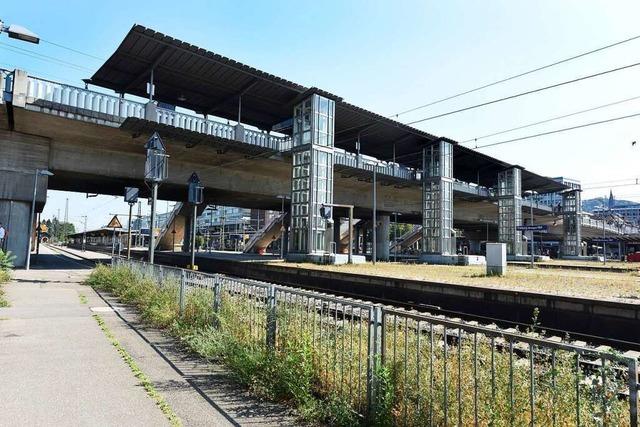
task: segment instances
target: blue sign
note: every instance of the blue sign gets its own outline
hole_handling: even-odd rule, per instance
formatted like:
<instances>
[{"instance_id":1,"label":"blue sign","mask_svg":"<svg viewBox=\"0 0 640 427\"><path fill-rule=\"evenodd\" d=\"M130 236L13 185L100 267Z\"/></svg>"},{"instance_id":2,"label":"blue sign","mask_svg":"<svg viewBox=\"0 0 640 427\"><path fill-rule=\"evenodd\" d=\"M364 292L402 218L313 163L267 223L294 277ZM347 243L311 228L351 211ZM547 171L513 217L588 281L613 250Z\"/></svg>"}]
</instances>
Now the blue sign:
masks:
<instances>
[{"instance_id":1,"label":"blue sign","mask_svg":"<svg viewBox=\"0 0 640 427\"><path fill-rule=\"evenodd\" d=\"M541 225L526 225L518 226L515 228L519 231L531 231L543 233L548 233L548 225L544 225L540 224Z\"/></svg>"},{"instance_id":2,"label":"blue sign","mask_svg":"<svg viewBox=\"0 0 640 427\"><path fill-rule=\"evenodd\" d=\"M605 243L615 243L618 241L613 239L607 238L603 238L599 237L601 238L595 238L589 239L592 241L590 242Z\"/></svg>"}]
</instances>

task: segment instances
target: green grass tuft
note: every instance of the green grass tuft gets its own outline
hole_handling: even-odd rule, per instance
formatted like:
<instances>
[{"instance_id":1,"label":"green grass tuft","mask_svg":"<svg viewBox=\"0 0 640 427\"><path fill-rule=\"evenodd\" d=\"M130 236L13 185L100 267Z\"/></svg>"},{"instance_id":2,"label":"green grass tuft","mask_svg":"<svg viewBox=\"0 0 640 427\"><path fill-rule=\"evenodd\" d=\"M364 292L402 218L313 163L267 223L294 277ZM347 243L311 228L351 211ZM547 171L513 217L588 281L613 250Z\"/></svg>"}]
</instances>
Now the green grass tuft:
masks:
<instances>
[{"instance_id":1,"label":"green grass tuft","mask_svg":"<svg viewBox=\"0 0 640 427\"><path fill-rule=\"evenodd\" d=\"M162 412L169 421L171 425L175 427L182 426L182 422L162 396L155 388L150 380L142 370L138 366L130 355L126 350L119 342L108 327L102 318L95 313L93 316L111 344L115 347L117 351L128 366L134 375L140 382L149 397L154 400Z\"/></svg>"},{"instance_id":2,"label":"green grass tuft","mask_svg":"<svg viewBox=\"0 0 640 427\"><path fill-rule=\"evenodd\" d=\"M7 282L11 279L11 275L9 270L6 270L0 269L0 308L3 307L9 307L10 305L9 301L6 299L5 292L3 288L3 284Z\"/></svg>"}]
</instances>

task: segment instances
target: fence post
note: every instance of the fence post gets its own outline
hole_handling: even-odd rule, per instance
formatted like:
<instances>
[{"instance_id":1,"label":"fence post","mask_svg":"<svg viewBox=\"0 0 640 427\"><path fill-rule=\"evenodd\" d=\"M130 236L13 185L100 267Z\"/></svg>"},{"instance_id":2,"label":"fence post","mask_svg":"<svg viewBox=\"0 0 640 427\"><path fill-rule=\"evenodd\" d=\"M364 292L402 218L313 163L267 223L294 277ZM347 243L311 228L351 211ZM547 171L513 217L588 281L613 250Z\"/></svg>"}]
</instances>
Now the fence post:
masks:
<instances>
[{"instance_id":1,"label":"fence post","mask_svg":"<svg viewBox=\"0 0 640 427\"><path fill-rule=\"evenodd\" d=\"M219 314L221 303L222 282L219 275L214 275L213 299L213 314L214 312L213 321L213 327L218 328L220 324L219 319Z\"/></svg>"},{"instance_id":2,"label":"fence post","mask_svg":"<svg viewBox=\"0 0 640 427\"><path fill-rule=\"evenodd\" d=\"M630 415L630 427L638 427L638 360L635 358L633 358L628 361L629 385L629 393Z\"/></svg>"},{"instance_id":3,"label":"fence post","mask_svg":"<svg viewBox=\"0 0 640 427\"><path fill-rule=\"evenodd\" d=\"M379 380L378 376L382 353L383 316L382 307L379 305L373 305L369 311L368 349L367 368L367 401L368 417L371 421L376 414L377 395L379 387Z\"/></svg>"},{"instance_id":4,"label":"fence post","mask_svg":"<svg viewBox=\"0 0 640 427\"><path fill-rule=\"evenodd\" d=\"M181 270L181 275L179 293L179 313L181 317L183 314L185 303L185 299L186 277L186 273L184 269Z\"/></svg>"},{"instance_id":5,"label":"fence post","mask_svg":"<svg viewBox=\"0 0 640 427\"><path fill-rule=\"evenodd\" d=\"M276 334L276 290L275 285L270 285L268 289L267 300L267 311L266 334L266 345L269 350L275 350Z\"/></svg>"}]
</instances>

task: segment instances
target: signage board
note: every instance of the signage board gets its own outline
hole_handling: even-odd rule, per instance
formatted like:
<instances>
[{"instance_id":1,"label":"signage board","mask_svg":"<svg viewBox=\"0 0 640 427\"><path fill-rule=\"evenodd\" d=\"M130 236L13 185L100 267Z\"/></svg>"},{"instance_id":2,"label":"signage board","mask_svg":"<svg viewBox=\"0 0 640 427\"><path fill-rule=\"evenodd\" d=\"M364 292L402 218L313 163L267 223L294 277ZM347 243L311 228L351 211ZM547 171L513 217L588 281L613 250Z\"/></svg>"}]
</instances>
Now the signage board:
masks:
<instances>
[{"instance_id":1,"label":"signage board","mask_svg":"<svg viewBox=\"0 0 640 427\"><path fill-rule=\"evenodd\" d=\"M136 203L139 195L139 189L135 187L125 187L125 190L124 201L131 204Z\"/></svg>"},{"instance_id":2,"label":"signage board","mask_svg":"<svg viewBox=\"0 0 640 427\"><path fill-rule=\"evenodd\" d=\"M601 238L594 238L590 239L591 242L604 243L615 243L618 241L613 239L607 238L603 238L599 237Z\"/></svg>"},{"instance_id":3,"label":"signage board","mask_svg":"<svg viewBox=\"0 0 640 427\"><path fill-rule=\"evenodd\" d=\"M540 225L528 225L516 226L517 231L531 231L543 233L548 233L548 225L538 224Z\"/></svg>"},{"instance_id":4,"label":"signage board","mask_svg":"<svg viewBox=\"0 0 640 427\"><path fill-rule=\"evenodd\" d=\"M109 223L108 222L107 228L122 228L122 226L116 214L114 216Z\"/></svg>"}]
</instances>

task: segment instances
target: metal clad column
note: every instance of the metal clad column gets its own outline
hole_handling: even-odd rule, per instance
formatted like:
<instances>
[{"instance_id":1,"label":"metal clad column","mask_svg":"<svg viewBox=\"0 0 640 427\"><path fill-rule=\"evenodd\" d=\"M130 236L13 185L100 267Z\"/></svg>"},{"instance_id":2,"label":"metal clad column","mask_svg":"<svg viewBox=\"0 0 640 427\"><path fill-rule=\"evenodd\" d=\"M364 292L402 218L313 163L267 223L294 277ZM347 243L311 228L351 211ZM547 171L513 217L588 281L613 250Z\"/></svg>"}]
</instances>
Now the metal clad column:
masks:
<instances>
[{"instance_id":1,"label":"metal clad column","mask_svg":"<svg viewBox=\"0 0 640 427\"><path fill-rule=\"evenodd\" d=\"M423 194L422 198L423 226L422 253L429 255L451 255L453 220L453 173L452 169L453 149L453 143L442 140L423 148Z\"/></svg>"},{"instance_id":2,"label":"metal clad column","mask_svg":"<svg viewBox=\"0 0 640 427\"><path fill-rule=\"evenodd\" d=\"M521 178L522 168L515 166L498 173L498 241L507 244L507 255L522 255L522 233L515 228L522 225L522 217Z\"/></svg>"},{"instance_id":3,"label":"metal clad column","mask_svg":"<svg viewBox=\"0 0 640 427\"><path fill-rule=\"evenodd\" d=\"M324 203L333 204L334 128L334 117L335 105L334 101L317 94L313 94L294 107L294 123L292 156L293 160L292 175L291 204L290 253L292 257L303 255L323 255L329 252L326 220L320 216L320 209Z\"/></svg>"},{"instance_id":4,"label":"metal clad column","mask_svg":"<svg viewBox=\"0 0 640 427\"><path fill-rule=\"evenodd\" d=\"M575 189L562 193L563 237L562 256L579 256L581 253L581 197L579 189Z\"/></svg>"}]
</instances>

